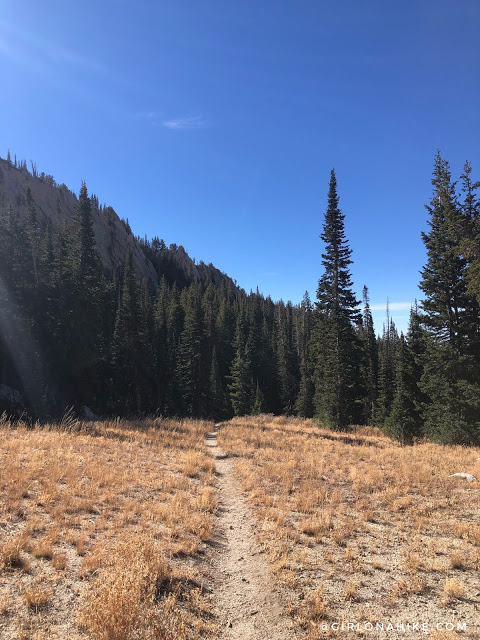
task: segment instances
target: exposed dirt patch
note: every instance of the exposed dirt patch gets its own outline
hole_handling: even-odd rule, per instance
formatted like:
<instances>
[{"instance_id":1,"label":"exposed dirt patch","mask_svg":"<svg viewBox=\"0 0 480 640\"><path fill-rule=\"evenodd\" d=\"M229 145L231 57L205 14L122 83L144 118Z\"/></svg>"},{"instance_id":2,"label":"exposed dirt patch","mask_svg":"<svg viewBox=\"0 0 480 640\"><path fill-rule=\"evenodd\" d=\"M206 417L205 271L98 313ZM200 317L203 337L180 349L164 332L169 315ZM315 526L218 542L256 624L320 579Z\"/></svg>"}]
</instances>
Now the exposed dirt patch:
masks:
<instances>
[{"instance_id":1,"label":"exposed dirt patch","mask_svg":"<svg viewBox=\"0 0 480 640\"><path fill-rule=\"evenodd\" d=\"M295 632L291 619L286 615L281 591L274 585L269 566L264 556L264 551L256 539L256 522L251 514L239 482L235 474L233 461L217 447L215 431L207 436L206 446L212 447L212 453L216 459L216 469L219 498L219 508L217 514L217 531L212 547L211 558L214 590L216 606L220 622L220 637L224 640L292 640L299 637Z\"/></svg>"}]
</instances>

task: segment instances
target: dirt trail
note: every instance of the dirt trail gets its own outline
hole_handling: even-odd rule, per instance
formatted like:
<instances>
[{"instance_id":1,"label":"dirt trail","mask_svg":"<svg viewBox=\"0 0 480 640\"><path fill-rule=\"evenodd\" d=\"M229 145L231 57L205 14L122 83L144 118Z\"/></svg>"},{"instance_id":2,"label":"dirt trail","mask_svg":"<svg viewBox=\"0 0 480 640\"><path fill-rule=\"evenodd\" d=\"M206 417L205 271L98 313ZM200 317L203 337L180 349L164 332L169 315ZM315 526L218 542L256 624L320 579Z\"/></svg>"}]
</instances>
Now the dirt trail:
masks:
<instances>
[{"instance_id":1,"label":"dirt trail","mask_svg":"<svg viewBox=\"0 0 480 640\"><path fill-rule=\"evenodd\" d=\"M293 628L291 620L285 614L279 593L272 585L270 569L255 536L255 523L235 475L234 464L217 446L216 436L220 425L216 425L215 430L207 435L206 445L212 448L212 453L216 459L216 470L218 478L219 506L217 525L217 534L214 541L212 555L215 600L221 624L221 640L294 640L298 637Z\"/></svg>"}]
</instances>

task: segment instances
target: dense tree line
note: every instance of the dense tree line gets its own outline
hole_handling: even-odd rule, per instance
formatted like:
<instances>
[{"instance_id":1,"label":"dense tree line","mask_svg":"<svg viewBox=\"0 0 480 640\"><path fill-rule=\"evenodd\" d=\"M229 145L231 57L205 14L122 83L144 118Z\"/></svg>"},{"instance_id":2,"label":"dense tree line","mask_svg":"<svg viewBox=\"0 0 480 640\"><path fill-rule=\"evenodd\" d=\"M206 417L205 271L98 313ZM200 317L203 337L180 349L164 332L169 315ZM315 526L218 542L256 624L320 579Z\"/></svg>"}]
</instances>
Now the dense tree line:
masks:
<instances>
[{"instance_id":1,"label":"dense tree line","mask_svg":"<svg viewBox=\"0 0 480 640\"><path fill-rule=\"evenodd\" d=\"M434 166L432 200L428 206L430 230L422 235L428 253L420 285L425 299L412 309L408 333L399 335L389 315L381 337L375 335L367 287L363 288L363 304L356 299L351 278L352 253L345 235L344 216L339 207L336 176L332 170L321 238L325 246L315 302L306 293L300 305L274 301L256 291L248 294L227 277L218 279L212 266L194 273L173 259L174 246L167 247L160 238L136 240L157 271L158 283L139 279L131 253L126 255L122 272L105 273L100 260L93 231L92 206L99 207L95 196L89 197L85 183L81 186L73 224L57 229L39 220L35 201L27 188L22 221L0 196L0 382L21 389L31 412L43 418L61 412L66 405L89 406L99 413L129 415L151 413L224 419L237 415L266 412L314 417L335 429L345 429L350 424L375 424L405 443L423 435L442 442L480 442L480 266L480 205L468 163L461 178L461 190L452 181L448 164L438 155Z\"/></svg>"},{"instance_id":2,"label":"dense tree line","mask_svg":"<svg viewBox=\"0 0 480 640\"><path fill-rule=\"evenodd\" d=\"M417 437L424 437L444 443L480 444L480 204L477 193L480 183L472 181L470 164L466 163L458 185L452 179L449 163L437 154L432 178L433 194L427 209L429 230L421 235L427 251L427 261L421 273L420 288L425 298L412 308L407 336L399 335L392 321L387 322L379 346L378 409L377 422L389 434L408 443Z\"/></svg>"}]
</instances>

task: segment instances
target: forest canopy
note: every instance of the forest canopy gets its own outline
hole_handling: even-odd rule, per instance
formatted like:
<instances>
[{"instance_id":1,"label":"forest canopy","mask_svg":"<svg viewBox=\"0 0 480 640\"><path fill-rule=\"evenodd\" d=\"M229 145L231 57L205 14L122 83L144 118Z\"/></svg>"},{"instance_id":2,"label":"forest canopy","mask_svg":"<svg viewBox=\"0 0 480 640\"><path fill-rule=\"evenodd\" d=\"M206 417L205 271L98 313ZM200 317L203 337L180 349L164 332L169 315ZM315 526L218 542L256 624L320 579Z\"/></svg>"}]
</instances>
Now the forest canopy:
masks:
<instances>
[{"instance_id":1,"label":"forest canopy","mask_svg":"<svg viewBox=\"0 0 480 640\"><path fill-rule=\"evenodd\" d=\"M25 195L12 202L4 188L11 172L28 172L30 182L40 181L57 190L54 177L29 173L26 166L9 158L0 165L0 382L22 393L26 410L38 419L60 415L67 406L88 406L101 415L155 414L226 419L233 416L267 412L317 418L323 424L342 431L352 424L377 425L406 444L424 436L443 443L480 444L480 206L471 166L467 162L458 182L453 181L448 162L437 153L434 163L431 201L427 204L428 228L422 235L427 255L419 284L424 298L412 307L408 332L399 334L388 312L382 335L375 335L367 285L363 289L362 303L355 296L351 271L354 259L346 237L335 171L331 172L324 218L319 218L319 233L324 246L315 301L306 292L301 304L275 302L257 291L248 294L211 265L195 269L177 258L183 247L167 246L163 240L134 237L134 247L153 268L154 278L141 274L131 248L126 251L121 268L105 269L94 232L93 213L112 218L111 208L102 208L83 182L72 219L56 225L42 213L29 186ZM126 233L131 235L130 224L125 222Z\"/></svg>"}]
</instances>

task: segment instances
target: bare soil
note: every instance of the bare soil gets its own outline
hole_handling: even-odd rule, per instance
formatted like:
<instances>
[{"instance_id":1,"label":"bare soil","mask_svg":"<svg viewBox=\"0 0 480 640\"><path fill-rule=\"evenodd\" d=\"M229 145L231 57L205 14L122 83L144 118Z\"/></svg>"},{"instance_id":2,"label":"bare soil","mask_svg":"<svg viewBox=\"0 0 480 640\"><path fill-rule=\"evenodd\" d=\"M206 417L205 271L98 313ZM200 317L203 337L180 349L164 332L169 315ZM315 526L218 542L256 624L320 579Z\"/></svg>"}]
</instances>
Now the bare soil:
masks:
<instances>
[{"instance_id":1,"label":"bare soil","mask_svg":"<svg viewBox=\"0 0 480 640\"><path fill-rule=\"evenodd\" d=\"M236 477L233 460L218 448L216 437L219 425L217 425L214 432L207 435L206 445L212 448L212 454L216 459L217 486L219 497L216 527L210 559L215 604L220 625L220 639L225 640L293 640L299 637L293 628L293 621L285 614L284 597L278 586L274 585L270 568L264 556L264 550L257 541L256 530L257 523L251 514L239 481Z\"/></svg>"}]
</instances>

